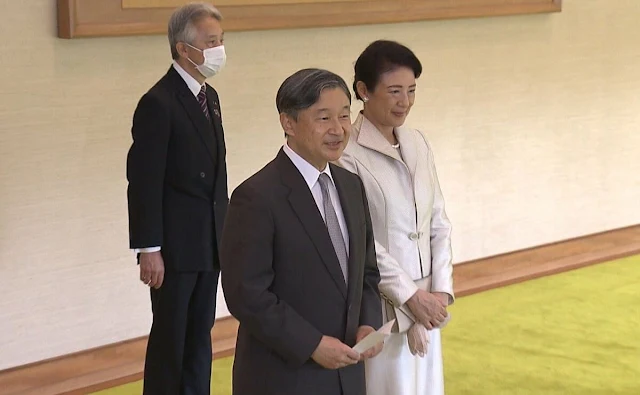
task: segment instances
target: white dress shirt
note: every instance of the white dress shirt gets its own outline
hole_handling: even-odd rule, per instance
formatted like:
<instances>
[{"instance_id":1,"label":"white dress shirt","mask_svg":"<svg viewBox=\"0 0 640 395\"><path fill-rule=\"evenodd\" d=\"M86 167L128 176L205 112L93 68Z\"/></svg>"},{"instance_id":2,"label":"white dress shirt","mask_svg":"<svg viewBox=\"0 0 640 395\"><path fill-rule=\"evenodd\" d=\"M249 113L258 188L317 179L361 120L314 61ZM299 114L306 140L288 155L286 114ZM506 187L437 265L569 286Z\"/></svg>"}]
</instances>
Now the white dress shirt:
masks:
<instances>
[{"instance_id":1,"label":"white dress shirt","mask_svg":"<svg viewBox=\"0 0 640 395\"><path fill-rule=\"evenodd\" d=\"M346 248L348 258L349 254L349 237L347 228L337 189L336 189L330 169L329 165L321 172L304 159L294 151L285 143L283 147L283 151L291 160L305 180L313 196L317 206L323 218L326 221L325 217L324 204L321 187L318 181L321 173L326 173L331 180L329 187L329 194L338 219L339 224Z\"/></svg>"},{"instance_id":2,"label":"white dress shirt","mask_svg":"<svg viewBox=\"0 0 640 395\"><path fill-rule=\"evenodd\" d=\"M174 61L172 65L173 67L183 79L187 85L190 91L197 97L204 84L201 84L193 77L187 72L175 61ZM155 247L151 247L134 249L134 253L146 253L160 251L162 247L157 246Z\"/></svg>"},{"instance_id":3,"label":"white dress shirt","mask_svg":"<svg viewBox=\"0 0 640 395\"><path fill-rule=\"evenodd\" d=\"M186 71L174 60L172 67L178 72L194 95L197 97L204 84L201 84L193 77Z\"/></svg>"}]
</instances>

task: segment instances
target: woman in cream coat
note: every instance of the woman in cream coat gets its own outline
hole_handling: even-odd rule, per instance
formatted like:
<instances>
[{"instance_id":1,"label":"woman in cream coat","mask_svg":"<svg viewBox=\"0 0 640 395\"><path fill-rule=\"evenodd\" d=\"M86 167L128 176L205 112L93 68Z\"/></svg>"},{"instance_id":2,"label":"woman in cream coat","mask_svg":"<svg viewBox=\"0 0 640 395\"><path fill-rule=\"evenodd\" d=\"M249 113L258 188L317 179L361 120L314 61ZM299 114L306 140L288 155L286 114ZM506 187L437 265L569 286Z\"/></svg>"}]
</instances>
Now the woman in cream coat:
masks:
<instances>
[{"instance_id":1,"label":"woman in cream coat","mask_svg":"<svg viewBox=\"0 0 640 395\"><path fill-rule=\"evenodd\" d=\"M393 41L376 41L368 46L356 61L354 88L357 98L364 102L364 108L356 120L345 151L338 164L360 176L365 186L372 217L381 282L379 286L386 321L397 318L393 334L386 340L383 351L376 357L366 362L367 395L432 395L444 393L440 328L448 319L446 308L454 299L452 273L451 226L444 209L444 202L436 174L431 148L421 132L402 126L414 102L416 82L422 71L421 63L408 48Z\"/></svg>"}]
</instances>

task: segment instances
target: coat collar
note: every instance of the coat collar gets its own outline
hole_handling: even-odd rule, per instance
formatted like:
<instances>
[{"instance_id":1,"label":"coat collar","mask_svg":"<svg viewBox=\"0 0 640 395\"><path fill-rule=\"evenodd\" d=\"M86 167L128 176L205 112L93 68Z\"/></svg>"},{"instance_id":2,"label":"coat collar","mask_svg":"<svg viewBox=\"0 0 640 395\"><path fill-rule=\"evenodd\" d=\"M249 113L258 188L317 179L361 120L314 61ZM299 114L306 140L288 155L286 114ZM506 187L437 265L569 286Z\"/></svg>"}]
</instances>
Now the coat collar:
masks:
<instances>
[{"instance_id":1,"label":"coat collar","mask_svg":"<svg viewBox=\"0 0 640 395\"><path fill-rule=\"evenodd\" d=\"M301 173L284 151L281 148L275 160L281 176L283 184L289 189L288 198L290 205L310 238L327 269L345 299L347 299L348 291L340 265L324 221L318 209L310 189ZM353 220L349 217L353 210L343 204L343 210L348 229L352 229ZM336 178L334 173L334 181L338 181L336 184L342 205L344 201L341 194L343 185ZM349 252L349 266L354 266L351 261L357 259L352 256L354 251ZM348 272L352 273L351 267ZM352 236L350 231L350 240Z\"/></svg>"},{"instance_id":2,"label":"coat collar","mask_svg":"<svg viewBox=\"0 0 640 395\"><path fill-rule=\"evenodd\" d=\"M217 153L216 140L220 138L221 132L220 125L214 125L208 121L200 106L197 99L189 88L186 82L174 67L170 67L167 73L167 78L173 83L178 100L184 108L203 142L207 148L213 162L216 163ZM211 106L211 98L207 92L208 105Z\"/></svg>"},{"instance_id":3,"label":"coat collar","mask_svg":"<svg viewBox=\"0 0 640 395\"><path fill-rule=\"evenodd\" d=\"M352 131L358 144L364 147L378 152L405 164L413 176L415 174L417 162L417 142L414 130L403 127L399 127L395 129L396 137L400 143L401 157L396 149L387 141L379 130L360 112L356 120L352 126Z\"/></svg>"}]
</instances>

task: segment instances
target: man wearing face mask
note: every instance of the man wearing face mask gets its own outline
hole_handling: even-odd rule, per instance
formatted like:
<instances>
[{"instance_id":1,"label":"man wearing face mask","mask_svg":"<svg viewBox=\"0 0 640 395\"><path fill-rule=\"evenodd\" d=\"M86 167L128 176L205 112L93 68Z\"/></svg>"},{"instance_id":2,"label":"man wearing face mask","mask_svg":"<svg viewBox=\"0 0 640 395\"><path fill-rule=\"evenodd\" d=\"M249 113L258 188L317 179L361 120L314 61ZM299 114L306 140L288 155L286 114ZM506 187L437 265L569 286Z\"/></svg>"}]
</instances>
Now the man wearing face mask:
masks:
<instances>
[{"instance_id":1,"label":"man wearing face mask","mask_svg":"<svg viewBox=\"0 0 640 395\"><path fill-rule=\"evenodd\" d=\"M132 135L133 141L127 157L127 168L130 246L137 253L141 281L150 288L153 321L148 342L144 373L144 394L199 395L210 393L212 352L210 334L214 323L219 266L218 246L228 202L225 148L218 93L204 81L217 74L224 66L226 58L223 43L222 16L216 8L206 3L194 3L179 8L171 17L167 28L173 63L167 73L140 99L133 117Z\"/></svg>"}]
</instances>

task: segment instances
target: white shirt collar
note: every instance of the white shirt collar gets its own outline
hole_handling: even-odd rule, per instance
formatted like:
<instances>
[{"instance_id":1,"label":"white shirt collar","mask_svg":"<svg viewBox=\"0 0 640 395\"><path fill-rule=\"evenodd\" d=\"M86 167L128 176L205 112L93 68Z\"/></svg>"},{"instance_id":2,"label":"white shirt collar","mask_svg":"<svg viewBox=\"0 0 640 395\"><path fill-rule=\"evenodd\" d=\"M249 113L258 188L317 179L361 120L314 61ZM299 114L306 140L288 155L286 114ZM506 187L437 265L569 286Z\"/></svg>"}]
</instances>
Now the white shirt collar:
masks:
<instances>
[{"instance_id":1,"label":"white shirt collar","mask_svg":"<svg viewBox=\"0 0 640 395\"><path fill-rule=\"evenodd\" d=\"M197 97L204 84L201 84L186 71L174 60L173 65L174 68L180 75L184 80L191 92Z\"/></svg>"},{"instance_id":2,"label":"white shirt collar","mask_svg":"<svg viewBox=\"0 0 640 395\"><path fill-rule=\"evenodd\" d=\"M324 170L321 172L290 148L286 142L283 146L283 150L291 160L296 167L299 171L305 180L309 188L312 189L316 184L321 173L327 174L330 178L333 183L333 180L330 169L330 166L327 164Z\"/></svg>"}]
</instances>

